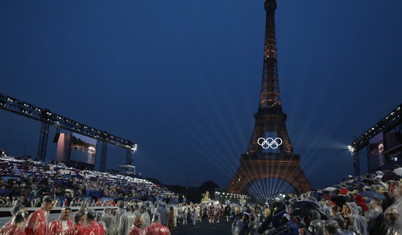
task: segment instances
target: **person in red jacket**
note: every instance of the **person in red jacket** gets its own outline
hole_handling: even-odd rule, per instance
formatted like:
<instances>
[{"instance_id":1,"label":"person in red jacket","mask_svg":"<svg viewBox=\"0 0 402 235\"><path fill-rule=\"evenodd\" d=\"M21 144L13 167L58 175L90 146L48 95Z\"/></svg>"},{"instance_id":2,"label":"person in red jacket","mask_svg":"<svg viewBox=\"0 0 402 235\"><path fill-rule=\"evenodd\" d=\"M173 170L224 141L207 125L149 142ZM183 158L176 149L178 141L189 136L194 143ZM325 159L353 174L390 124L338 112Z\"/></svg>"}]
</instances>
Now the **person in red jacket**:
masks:
<instances>
[{"instance_id":1,"label":"person in red jacket","mask_svg":"<svg viewBox=\"0 0 402 235\"><path fill-rule=\"evenodd\" d=\"M83 230L82 230L77 234L80 235L103 235L105 234L103 226L96 222L96 212L93 210L88 210L87 213L87 220L86 225Z\"/></svg>"},{"instance_id":2,"label":"person in red jacket","mask_svg":"<svg viewBox=\"0 0 402 235\"><path fill-rule=\"evenodd\" d=\"M14 206L10 211L10 212L12 216L11 220L6 223L3 227L3 228L7 226L11 225L14 219L16 214L21 210L24 210L24 206L22 204L18 204Z\"/></svg>"},{"instance_id":3,"label":"person in red jacket","mask_svg":"<svg viewBox=\"0 0 402 235\"><path fill-rule=\"evenodd\" d=\"M49 227L50 235L64 235L66 232L68 230L73 226L72 221L69 219L71 211L71 208L67 207L68 208L62 208L60 218L51 222Z\"/></svg>"},{"instance_id":4,"label":"person in red jacket","mask_svg":"<svg viewBox=\"0 0 402 235\"><path fill-rule=\"evenodd\" d=\"M54 207L56 201L52 198L54 197L46 196L43 198L42 207L37 210L30 215L28 220L28 224L25 230L26 234L29 235L47 235L48 231L48 218L50 210Z\"/></svg>"},{"instance_id":5,"label":"person in red jacket","mask_svg":"<svg viewBox=\"0 0 402 235\"><path fill-rule=\"evenodd\" d=\"M74 223L72 227L65 232L66 235L77 235L83 231L84 229L83 224L84 226L86 215L85 217L85 212L80 210L74 213Z\"/></svg>"},{"instance_id":6,"label":"person in red jacket","mask_svg":"<svg viewBox=\"0 0 402 235\"><path fill-rule=\"evenodd\" d=\"M160 214L155 212L152 224L147 227L145 233L147 235L171 235L170 231L168 227L161 224L160 221Z\"/></svg>"},{"instance_id":7,"label":"person in red jacket","mask_svg":"<svg viewBox=\"0 0 402 235\"><path fill-rule=\"evenodd\" d=\"M143 220L141 216L137 216L135 219L133 227L131 228L129 234L127 235L143 235L145 231L142 227L143 227Z\"/></svg>"},{"instance_id":8,"label":"person in red jacket","mask_svg":"<svg viewBox=\"0 0 402 235\"><path fill-rule=\"evenodd\" d=\"M9 235L23 235L27 234L25 233L23 228L25 227L28 218L28 214L24 211L20 211L15 214L13 222L9 225L8 226L4 226L0 231L0 234Z\"/></svg>"}]
</instances>

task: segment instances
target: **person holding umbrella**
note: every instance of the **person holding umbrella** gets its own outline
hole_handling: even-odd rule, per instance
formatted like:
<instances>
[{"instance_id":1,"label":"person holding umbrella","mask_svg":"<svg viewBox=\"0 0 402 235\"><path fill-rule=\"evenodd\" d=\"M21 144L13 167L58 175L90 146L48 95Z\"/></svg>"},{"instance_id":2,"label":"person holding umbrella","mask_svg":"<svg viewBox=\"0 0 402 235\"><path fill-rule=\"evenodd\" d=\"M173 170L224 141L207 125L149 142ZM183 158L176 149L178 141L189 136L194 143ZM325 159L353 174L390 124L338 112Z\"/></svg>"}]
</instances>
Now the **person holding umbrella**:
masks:
<instances>
[{"instance_id":1,"label":"person holding umbrella","mask_svg":"<svg viewBox=\"0 0 402 235\"><path fill-rule=\"evenodd\" d=\"M333 196L331 200L333 203L331 213L332 217L334 217L341 216L342 214L343 207L347 200L345 196Z\"/></svg>"},{"instance_id":2,"label":"person holding umbrella","mask_svg":"<svg viewBox=\"0 0 402 235\"><path fill-rule=\"evenodd\" d=\"M321 219L321 216L319 212L315 210L311 210L311 221L308 227L308 229L312 234L319 235L324 235L324 223L325 221Z\"/></svg>"},{"instance_id":3,"label":"person holding umbrella","mask_svg":"<svg viewBox=\"0 0 402 235\"><path fill-rule=\"evenodd\" d=\"M291 218L289 214L286 213L285 212L280 220L280 225L277 229L276 227L274 234L291 235L299 235L298 228L297 224L291 220Z\"/></svg>"}]
</instances>

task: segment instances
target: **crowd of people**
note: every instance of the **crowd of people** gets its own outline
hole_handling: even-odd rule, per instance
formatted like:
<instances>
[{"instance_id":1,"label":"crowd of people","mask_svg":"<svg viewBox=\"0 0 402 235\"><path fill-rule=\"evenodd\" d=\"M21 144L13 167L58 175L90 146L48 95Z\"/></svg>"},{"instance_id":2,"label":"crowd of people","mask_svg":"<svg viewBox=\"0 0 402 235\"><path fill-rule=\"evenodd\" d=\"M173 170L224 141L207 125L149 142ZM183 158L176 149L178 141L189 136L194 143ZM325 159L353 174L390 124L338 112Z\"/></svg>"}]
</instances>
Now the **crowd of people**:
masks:
<instances>
[{"instance_id":1,"label":"crowd of people","mask_svg":"<svg viewBox=\"0 0 402 235\"><path fill-rule=\"evenodd\" d=\"M49 214L56 202L53 197L44 196L41 207L28 216L28 213L22 204L17 204L11 209L12 219L3 226L0 230L1 235L58 235L118 235L122 234L131 235L171 235L170 231L168 227L161 224L162 215L157 212L153 213L152 221L144 206L134 211L132 206L120 206L120 210L116 210L112 213L106 213L109 208L105 209L105 213L101 214L97 214L95 210L82 207L74 213L73 221L69 220L72 209L68 207L62 207L59 219L49 222Z\"/></svg>"},{"instance_id":2,"label":"crowd of people","mask_svg":"<svg viewBox=\"0 0 402 235\"><path fill-rule=\"evenodd\" d=\"M56 198L56 206L59 207L67 206L71 207L76 206L114 206L116 199L125 199L148 200L159 198L167 199L180 196L174 194L167 189L144 179L120 174L112 174L104 172L81 170L66 166L62 164L46 164L29 160L20 160L4 156L0 158L0 207L11 207L17 203L21 203L29 207L36 207L40 206L41 198L46 195L51 195Z\"/></svg>"},{"instance_id":3,"label":"crowd of people","mask_svg":"<svg viewBox=\"0 0 402 235\"><path fill-rule=\"evenodd\" d=\"M232 235L244 234L251 235L259 234L326 235L338 234L372 235L393 235L402 234L402 219L400 215L402 210L402 180L400 176L402 172L402 168L385 172L379 171L359 177L350 176L341 183L319 190L311 191L298 196L290 194L278 201L263 205L235 205L233 209L235 215L232 224Z\"/></svg>"},{"instance_id":4,"label":"crowd of people","mask_svg":"<svg viewBox=\"0 0 402 235\"><path fill-rule=\"evenodd\" d=\"M16 204L11 210L12 217L10 221L6 223L0 231L0 235L23 234L70 235L137 235L146 235L171 234L175 227L180 226L194 226L205 218L210 223L219 223L225 206L215 201L197 204L191 203L167 204L163 201L155 204L151 201L118 201L116 206L110 207L105 207L102 212L97 212L93 209L82 206L74 212L72 222L70 219L72 212L72 208L68 207L62 207L59 219L50 221L49 214L52 209L55 205L57 201L52 197L46 196L42 199L41 207L29 215L26 207L21 204Z\"/></svg>"},{"instance_id":5,"label":"crowd of people","mask_svg":"<svg viewBox=\"0 0 402 235\"><path fill-rule=\"evenodd\" d=\"M0 235L23 234L68 234L93 235L171 234L177 226L194 226L198 223L230 223L233 235L279 234L308 235L352 234L361 235L371 234L380 235L401 234L402 217L398 215L402 212L402 168L386 171L381 171L357 177L350 176L339 184L299 195L289 194L261 204L251 203L241 200L239 202L204 200L199 203L180 202L172 197L173 193L164 188L142 179L121 175L90 171L81 171L63 166L11 159L0 159L0 190L0 206L11 208L12 219L0 229ZM60 217L53 221L48 220L50 211L55 206L61 208ZM40 207L29 215L26 207ZM96 212L93 207L98 207ZM99 211L100 206L104 211Z\"/></svg>"}]
</instances>

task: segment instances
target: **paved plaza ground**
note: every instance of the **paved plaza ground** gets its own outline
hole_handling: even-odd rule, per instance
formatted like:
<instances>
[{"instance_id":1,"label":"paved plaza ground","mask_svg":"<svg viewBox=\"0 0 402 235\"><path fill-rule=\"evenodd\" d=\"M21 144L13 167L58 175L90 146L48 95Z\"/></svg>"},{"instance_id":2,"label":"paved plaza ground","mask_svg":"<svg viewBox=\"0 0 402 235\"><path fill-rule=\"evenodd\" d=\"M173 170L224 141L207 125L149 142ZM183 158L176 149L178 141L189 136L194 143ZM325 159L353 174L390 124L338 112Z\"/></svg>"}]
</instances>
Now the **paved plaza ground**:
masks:
<instances>
[{"instance_id":1,"label":"paved plaza ground","mask_svg":"<svg viewBox=\"0 0 402 235\"><path fill-rule=\"evenodd\" d=\"M231 223L229 222L213 223L209 223L206 221L199 223L194 226L187 224L189 225L181 226L177 227L173 230L172 235L231 235Z\"/></svg>"}]
</instances>

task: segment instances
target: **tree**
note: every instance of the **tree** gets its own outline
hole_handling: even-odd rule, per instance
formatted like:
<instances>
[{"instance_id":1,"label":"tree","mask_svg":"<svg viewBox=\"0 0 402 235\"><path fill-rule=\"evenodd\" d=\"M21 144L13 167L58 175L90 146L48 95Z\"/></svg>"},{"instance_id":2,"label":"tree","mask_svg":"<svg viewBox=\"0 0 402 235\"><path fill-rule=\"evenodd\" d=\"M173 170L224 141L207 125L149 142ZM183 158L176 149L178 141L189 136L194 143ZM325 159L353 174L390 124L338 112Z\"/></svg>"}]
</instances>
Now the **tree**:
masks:
<instances>
[{"instance_id":1,"label":"tree","mask_svg":"<svg viewBox=\"0 0 402 235\"><path fill-rule=\"evenodd\" d=\"M214 182L212 181L207 181L203 183L200 187L200 189L199 187L201 193L206 193L204 192L209 191L211 194L212 196L212 192L213 192L220 187Z\"/></svg>"}]
</instances>

